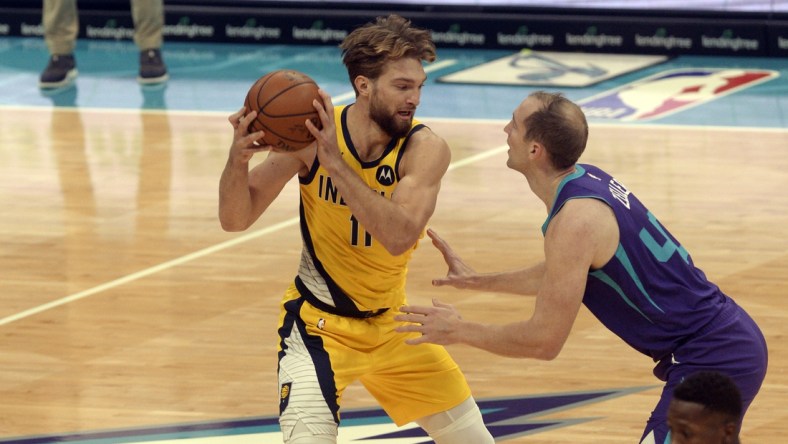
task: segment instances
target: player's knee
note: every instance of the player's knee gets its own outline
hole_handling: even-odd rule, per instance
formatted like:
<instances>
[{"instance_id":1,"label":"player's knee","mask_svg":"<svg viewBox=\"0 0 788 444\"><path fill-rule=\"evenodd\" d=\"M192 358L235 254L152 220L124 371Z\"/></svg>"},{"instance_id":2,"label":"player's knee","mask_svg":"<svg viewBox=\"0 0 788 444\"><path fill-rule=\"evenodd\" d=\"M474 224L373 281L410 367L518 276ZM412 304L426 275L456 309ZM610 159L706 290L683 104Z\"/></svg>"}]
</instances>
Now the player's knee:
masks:
<instances>
[{"instance_id":1,"label":"player's knee","mask_svg":"<svg viewBox=\"0 0 788 444\"><path fill-rule=\"evenodd\" d=\"M481 413L473 398L469 397L461 404L447 411L426 417L416 421L430 436L438 444L455 444L459 443L488 444L494 444L494 439L484 424Z\"/></svg>"},{"instance_id":2,"label":"player's knee","mask_svg":"<svg viewBox=\"0 0 788 444\"><path fill-rule=\"evenodd\" d=\"M297 435L299 436L292 435L290 439L284 442L286 444L337 444L336 437L328 435L314 435L307 433L308 434Z\"/></svg>"},{"instance_id":3,"label":"player's knee","mask_svg":"<svg viewBox=\"0 0 788 444\"><path fill-rule=\"evenodd\" d=\"M325 433L325 430L312 430L299 419L292 428L292 429L285 433L284 440L284 444L336 444L337 440L336 433Z\"/></svg>"}]
</instances>

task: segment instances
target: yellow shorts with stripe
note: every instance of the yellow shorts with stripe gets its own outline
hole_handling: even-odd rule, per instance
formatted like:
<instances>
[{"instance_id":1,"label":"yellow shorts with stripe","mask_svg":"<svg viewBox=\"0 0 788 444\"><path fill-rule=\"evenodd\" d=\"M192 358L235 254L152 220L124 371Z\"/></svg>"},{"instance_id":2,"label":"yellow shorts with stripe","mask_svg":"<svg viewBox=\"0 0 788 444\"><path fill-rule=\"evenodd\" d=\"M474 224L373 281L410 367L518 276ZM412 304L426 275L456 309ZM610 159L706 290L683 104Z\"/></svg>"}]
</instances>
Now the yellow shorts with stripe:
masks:
<instances>
[{"instance_id":1,"label":"yellow shorts with stripe","mask_svg":"<svg viewBox=\"0 0 788 444\"><path fill-rule=\"evenodd\" d=\"M401 323L393 319L397 312L394 308L372 318L361 319L339 316L317 309L303 299L293 284L284 296L279 322L279 354L280 424L286 436L296 420L301 420L315 433L329 433L340 421L339 411L343 392L354 381L359 380L398 426L455 407L471 395L470 388L458 366L443 347L431 344L409 345L404 342L411 335L393 331Z\"/></svg>"}]
</instances>

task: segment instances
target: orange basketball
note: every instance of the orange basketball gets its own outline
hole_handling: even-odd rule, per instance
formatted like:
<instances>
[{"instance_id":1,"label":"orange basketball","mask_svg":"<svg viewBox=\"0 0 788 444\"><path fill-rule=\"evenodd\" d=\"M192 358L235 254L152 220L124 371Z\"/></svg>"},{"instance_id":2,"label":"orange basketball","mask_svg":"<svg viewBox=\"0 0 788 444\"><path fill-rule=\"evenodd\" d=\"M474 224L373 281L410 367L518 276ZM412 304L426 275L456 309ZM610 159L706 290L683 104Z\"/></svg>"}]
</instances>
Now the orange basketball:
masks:
<instances>
[{"instance_id":1,"label":"orange basketball","mask_svg":"<svg viewBox=\"0 0 788 444\"><path fill-rule=\"evenodd\" d=\"M322 126L313 104L314 99L322 101L318 93L318 86L309 76L294 70L278 70L267 74L256 81L248 91L244 105L249 113L252 109L259 114L249 127L249 133L261 130L266 134L257 142L262 145L271 145L282 151L295 151L305 148L313 142L314 138L305 125L307 118L320 129Z\"/></svg>"}]
</instances>

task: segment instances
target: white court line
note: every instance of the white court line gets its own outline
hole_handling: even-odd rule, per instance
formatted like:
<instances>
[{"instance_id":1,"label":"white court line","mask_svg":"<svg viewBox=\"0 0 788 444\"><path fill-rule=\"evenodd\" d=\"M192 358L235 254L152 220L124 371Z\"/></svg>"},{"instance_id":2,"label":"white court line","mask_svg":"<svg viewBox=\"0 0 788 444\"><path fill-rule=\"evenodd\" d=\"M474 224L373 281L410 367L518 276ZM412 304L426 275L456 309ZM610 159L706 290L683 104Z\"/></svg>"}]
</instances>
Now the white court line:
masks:
<instances>
[{"instance_id":1,"label":"white court line","mask_svg":"<svg viewBox=\"0 0 788 444\"><path fill-rule=\"evenodd\" d=\"M4 318L0 319L0 326L6 325L13 322L42 312L134 281L228 248L255 238L275 232L298 223L300 218L296 217L256 231L248 233L239 237L195 252L138 272L127 275L117 279L77 293L32 308ZM432 72L455 64L457 60L447 60L430 65L425 68L425 72ZM332 97L332 102L340 102L355 98L355 92L351 91ZM455 165L464 161L462 160L450 165L450 169ZM464 163L460 166L473 162L474 160ZM135 110L122 110L129 113ZM78 108L74 111L82 111L83 109ZM104 113L108 110L100 110Z\"/></svg>"},{"instance_id":2,"label":"white court line","mask_svg":"<svg viewBox=\"0 0 788 444\"><path fill-rule=\"evenodd\" d=\"M144 113L178 114L211 115L215 115L219 114L223 116L227 115L227 112L205 111L181 110L155 110L125 109L113 109L82 107L66 107L62 108L52 107L46 107L27 105L4 105L0 104L0 109L39 110L43 108L54 110L69 110L79 112L108 112L131 113L135 114ZM427 65L424 69L427 74L456 64L458 60L448 59ZM353 90L348 92L332 96L332 103L337 104L354 99L356 94Z\"/></svg>"},{"instance_id":3,"label":"white court line","mask_svg":"<svg viewBox=\"0 0 788 444\"><path fill-rule=\"evenodd\" d=\"M299 218L295 217L285 221L241 236L160 264L122 277L59 299L32 308L4 318L0 319L0 326L8 324L59 306L83 299L87 297L143 278L151 275L186 263L231 247L267 234L273 233L298 223ZM439 70L455 64L457 60L446 60L428 66L423 70L430 72ZM470 158L461 160L449 166L449 168L463 166L497 153L495 153L484 155L477 155ZM333 102L340 102L352 99L356 97L355 91L352 91L332 97ZM122 110L126 112L139 112L139 110Z\"/></svg>"},{"instance_id":4,"label":"white court line","mask_svg":"<svg viewBox=\"0 0 788 444\"><path fill-rule=\"evenodd\" d=\"M788 133L788 128L782 127L757 127L739 126L691 125L648 123L612 122L596 122L592 120L587 123L591 129L598 128L645 129L687 131L718 131L741 132ZM225 118L235 111L204 111L169 109L156 110L95 108L85 107L70 108L62 107L48 107L25 105L6 105L0 104L0 109L5 110L30 111L55 110L62 112L97 113L106 114L110 113L139 115L140 114L157 114L177 116L204 116L209 117L213 116ZM441 117L424 116L418 119L423 122L438 122L494 123L501 125L501 129L510 119L497 119ZM354 97L354 92L332 96L332 101L336 104Z\"/></svg>"},{"instance_id":5,"label":"white court line","mask_svg":"<svg viewBox=\"0 0 788 444\"><path fill-rule=\"evenodd\" d=\"M464 158L450 164L447 171L451 171L457 168L460 168L465 166L487 158L491 157L509 149L508 145L504 145L477 154L475 155Z\"/></svg>"},{"instance_id":6,"label":"white court line","mask_svg":"<svg viewBox=\"0 0 788 444\"><path fill-rule=\"evenodd\" d=\"M42 312L140 279L228 248L236 245L280 230L298 223L299 219L296 217L261 229L172 260L71 295L24 311L4 318L0 319L0 326L37 314ZM690 129L746 131L786 132L788 129L776 128L727 127L634 124L588 124L593 127L639 127L657 129L669 128L679 130ZM73 108L78 112L86 111L132 113L148 112L152 113L218 115L224 116L226 113L214 112L163 110L147 110L119 109L115 110L86 108ZM507 149L507 144L451 163L447 171L465 166L498 154ZM505 124L507 120L489 119L476 119L426 118L423 120L447 121L496 122ZM448 60L429 65L425 68L425 72L432 72L455 64L456 60ZM336 104L354 98L356 94L353 91L333 96L332 99ZM0 106L0 108L11 109L40 109L40 107L24 106Z\"/></svg>"},{"instance_id":7,"label":"white court line","mask_svg":"<svg viewBox=\"0 0 788 444\"><path fill-rule=\"evenodd\" d=\"M192 253L122 277L71 295L24 311L4 318L0 319L0 326L4 325L65 304L76 301L103 291L117 287L194 260L264 235L269 234L298 223L299 219L296 217L261 229Z\"/></svg>"},{"instance_id":8,"label":"white court line","mask_svg":"<svg viewBox=\"0 0 788 444\"><path fill-rule=\"evenodd\" d=\"M76 301L93 295L143 278L195 260L256 238L276 232L296 224L300 221L298 216L252 232L230 240L217 244L157 265L122 277L74 294L32 308L16 314L0 319L0 327L62 305ZM448 171L468 165L478 161L498 154L509 147L505 145L453 162L448 166Z\"/></svg>"}]
</instances>

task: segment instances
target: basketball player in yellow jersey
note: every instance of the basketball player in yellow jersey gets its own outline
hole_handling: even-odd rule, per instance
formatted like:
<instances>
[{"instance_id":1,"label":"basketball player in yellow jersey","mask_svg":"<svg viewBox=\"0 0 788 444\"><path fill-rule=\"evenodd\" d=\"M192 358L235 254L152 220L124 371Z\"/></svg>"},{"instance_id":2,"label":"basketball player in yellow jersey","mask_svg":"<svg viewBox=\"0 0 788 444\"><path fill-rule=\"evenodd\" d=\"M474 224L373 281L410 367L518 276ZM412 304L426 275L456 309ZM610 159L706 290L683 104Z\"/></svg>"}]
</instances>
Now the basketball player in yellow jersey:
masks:
<instances>
[{"instance_id":1,"label":"basketball player in yellow jersey","mask_svg":"<svg viewBox=\"0 0 788 444\"><path fill-rule=\"evenodd\" d=\"M342 394L349 384L359 379L399 426L415 420L437 444L490 444L494 442L458 366L441 346L430 344L414 347L404 343L408 337L395 331L398 308L406 303L404 291L408 260L434 211L442 177L448 168L450 153L446 141L413 120L426 77L422 62L435 60L435 48L428 31L415 28L403 18L392 14L356 29L339 45L357 98L354 104L335 109L329 96L321 90L322 103L314 101L323 128L306 123L316 140L309 148L294 152L277 152L273 146L256 146L264 132L248 133L247 129L257 113L243 109L229 117L235 134L220 184L219 218L225 231L244 231L257 220L293 176L299 176L301 200L301 231L304 244L299 272L283 297L279 326L280 424L286 444L337 444ZM248 164L254 153L268 151L267 159L250 170Z\"/></svg>"}]
</instances>

